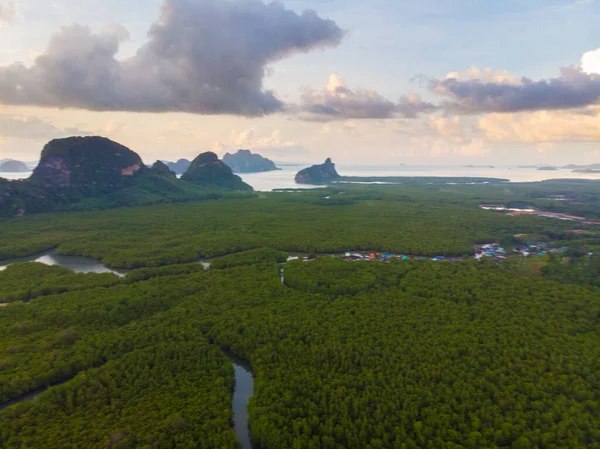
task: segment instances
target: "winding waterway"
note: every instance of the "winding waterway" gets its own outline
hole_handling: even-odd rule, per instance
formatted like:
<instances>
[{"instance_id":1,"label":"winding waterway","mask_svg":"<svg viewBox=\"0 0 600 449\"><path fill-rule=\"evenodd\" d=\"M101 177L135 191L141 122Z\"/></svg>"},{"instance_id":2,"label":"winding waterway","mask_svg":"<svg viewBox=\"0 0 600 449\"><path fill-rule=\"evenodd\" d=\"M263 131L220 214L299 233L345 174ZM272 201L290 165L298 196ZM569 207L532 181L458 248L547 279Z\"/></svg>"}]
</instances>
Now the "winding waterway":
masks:
<instances>
[{"instance_id":1,"label":"winding waterway","mask_svg":"<svg viewBox=\"0 0 600 449\"><path fill-rule=\"evenodd\" d=\"M232 363L234 368L235 378L235 388L232 401L232 405L234 420L234 430L238 439L242 445L242 449L252 449L252 445L250 436L248 416L248 403L253 394L254 388L254 378L250 367L248 363L240 359L231 353L225 352L225 354Z\"/></svg>"},{"instance_id":2,"label":"winding waterway","mask_svg":"<svg viewBox=\"0 0 600 449\"><path fill-rule=\"evenodd\" d=\"M48 389L44 386L43 388L37 389L15 399L12 399L3 403L0 403L0 411L17 404L29 400L31 400Z\"/></svg>"},{"instance_id":3,"label":"winding waterway","mask_svg":"<svg viewBox=\"0 0 600 449\"><path fill-rule=\"evenodd\" d=\"M232 400L232 407L234 422L234 431L243 449L252 449L251 437L250 436L248 414L248 407L249 401L253 394L254 388L254 378L250 367L248 363L228 352L224 351L225 356L232 362L234 368L235 384L235 388ZM17 404L34 399L50 387L42 387L26 394L18 398L10 400L0 404L0 411ZM61 385L67 381L59 383L53 386Z\"/></svg>"},{"instance_id":4,"label":"winding waterway","mask_svg":"<svg viewBox=\"0 0 600 449\"><path fill-rule=\"evenodd\" d=\"M34 399L44 392L50 388L61 385L69 381L65 380L53 385L39 388L29 392L17 398L9 400L3 403L0 403L0 411L17 404Z\"/></svg>"},{"instance_id":5,"label":"winding waterway","mask_svg":"<svg viewBox=\"0 0 600 449\"><path fill-rule=\"evenodd\" d=\"M124 276L128 270L122 270L110 268L105 265L100 261L90 258L79 256L75 256L61 255L52 250L46 252L26 257L0 261L0 270L4 269L9 265L19 262L37 262L49 265L58 265L69 269L77 273L112 273L120 276Z\"/></svg>"},{"instance_id":6,"label":"winding waterway","mask_svg":"<svg viewBox=\"0 0 600 449\"><path fill-rule=\"evenodd\" d=\"M30 256L0 261L0 272L12 264L22 262L36 262L48 265L58 265L71 270L77 273L112 273L123 278L132 269L118 269L109 267L98 260L82 256L74 256L57 254L55 251L52 250ZM202 259L192 263L201 263L207 271L209 269L213 259Z\"/></svg>"},{"instance_id":7,"label":"winding waterway","mask_svg":"<svg viewBox=\"0 0 600 449\"><path fill-rule=\"evenodd\" d=\"M234 430L243 449L252 449L248 419L248 404L254 389L254 381L252 372L249 364L231 353L224 352L233 365L235 377L235 388L232 400L232 406L234 421ZM123 277L128 270L121 270L111 269L97 260L79 256L68 256L56 254L53 250L44 253L22 258L7 260L0 262L0 271L12 263L33 261L51 265L60 265L75 272L88 273L113 273ZM38 395L47 390L46 386L30 392L18 398L0 404L0 411L22 402L35 399ZM210 260L197 261L208 270L210 266Z\"/></svg>"}]
</instances>

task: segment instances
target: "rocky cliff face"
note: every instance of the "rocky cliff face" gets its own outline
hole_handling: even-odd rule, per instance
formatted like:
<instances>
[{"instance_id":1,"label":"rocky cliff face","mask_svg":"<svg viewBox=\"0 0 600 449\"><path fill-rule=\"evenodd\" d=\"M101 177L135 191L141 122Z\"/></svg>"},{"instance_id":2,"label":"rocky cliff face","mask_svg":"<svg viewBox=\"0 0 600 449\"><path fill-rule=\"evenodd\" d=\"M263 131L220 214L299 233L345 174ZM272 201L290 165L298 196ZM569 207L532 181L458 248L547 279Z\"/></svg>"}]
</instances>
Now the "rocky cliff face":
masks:
<instances>
[{"instance_id":1,"label":"rocky cliff face","mask_svg":"<svg viewBox=\"0 0 600 449\"><path fill-rule=\"evenodd\" d=\"M228 196L240 196L239 193L215 192L214 187L222 189L252 190L213 154L205 154L198 157L187 179L197 185L179 180L163 162L157 162L150 168L146 167L136 153L119 144L100 137L75 137L51 141L45 146L39 164L30 179L10 181L0 177L0 217L12 217L57 210L85 210L173 202L212 199Z\"/></svg>"},{"instance_id":2,"label":"rocky cliff face","mask_svg":"<svg viewBox=\"0 0 600 449\"><path fill-rule=\"evenodd\" d=\"M341 177L337 172L334 165L329 157L324 164L313 166L300 171L295 177L295 181L300 184L328 184L340 179Z\"/></svg>"},{"instance_id":3,"label":"rocky cliff face","mask_svg":"<svg viewBox=\"0 0 600 449\"><path fill-rule=\"evenodd\" d=\"M34 183L42 185L67 186L93 186L99 188L123 185L126 179L145 168L139 155L126 147L103 137L72 137L70 138L53 140L44 147L39 164L35 169L30 179Z\"/></svg>"},{"instance_id":4,"label":"rocky cliff face","mask_svg":"<svg viewBox=\"0 0 600 449\"><path fill-rule=\"evenodd\" d=\"M234 190L252 190L251 187L243 182L240 177L235 175L230 167L220 160L216 154L212 152L207 152L200 155L192 161L188 169L180 179L201 186L227 189Z\"/></svg>"},{"instance_id":5,"label":"rocky cliff face","mask_svg":"<svg viewBox=\"0 0 600 449\"><path fill-rule=\"evenodd\" d=\"M0 165L0 172L9 173L23 173L31 171L27 166L27 165L20 161L8 160L1 164Z\"/></svg>"},{"instance_id":6,"label":"rocky cliff face","mask_svg":"<svg viewBox=\"0 0 600 449\"><path fill-rule=\"evenodd\" d=\"M235 173L252 173L273 171L278 169L272 161L258 154L252 154L250 150L239 150L236 154L231 154L227 153L223 158L223 162L231 168Z\"/></svg>"}]
</instances>

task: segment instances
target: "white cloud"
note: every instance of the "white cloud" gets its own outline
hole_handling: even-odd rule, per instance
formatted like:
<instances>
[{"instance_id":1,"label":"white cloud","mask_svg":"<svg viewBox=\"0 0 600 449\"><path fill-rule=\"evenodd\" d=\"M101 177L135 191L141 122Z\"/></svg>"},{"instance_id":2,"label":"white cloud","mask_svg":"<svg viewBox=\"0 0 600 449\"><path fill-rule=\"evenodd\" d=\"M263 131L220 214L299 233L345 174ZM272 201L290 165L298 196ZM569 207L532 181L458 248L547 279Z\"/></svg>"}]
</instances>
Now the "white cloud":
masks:
<instances>
[{"instance_id":1,"label":"white cloud","mask_svg":"<svg viewBox=\"0 0 600 449\"><path fill-rule=\"evenodd\" d=\"M467 156L483 156L489 154L490 150L485 142L481 139L475 139L467 144L458 146L456 150L456 154Z\"/></svg>"},{"instance_id":2,"label":"white cloud","mask_svg":"<svg viewBox=\"0 0 600 449\"><path fill-rule=\"evenodd\" d=\"M17 4L16 0L0 0L0 26L5 25L13 21L16 16L17 12Z\"/></svg>"},{"instance_id":3,"label":"white cloud","mask_svg":"<svg viewBox=\"0 0 600 449\"><path fill-rule=\"evenodd\" d=\"M242 147L244 147L252 145L253 139L254 141L255 130L252 128L241 132L235 136L233 140L235 145Z\"/></svg>"},{"instance_id":4,"label":"white cloud","mask_svg":"<svg viewBox=\"0 0 600 449\"><path fill-rule=\"evenodd\" d=\"M498 113L485 115L478 120L477 126L488 141L508 143L512 142L527 143L552 142L591 142L600 141L600 106L592 106L580 111L541 111L510 114L502 114Z\"/></svg>"},{"instance_id":5,"label":"white cloud","mask_svg":"<svg viewBox=\"0 0 600 449\"><path fill-rule=\"evenodd\" d=\"M283 139L281 131L277 129L266 135L258 136L256 131L253 127L238 133L232 132L232 138L231 140L234 145L238 147L248 148L267 147L291 147L300 146L299 142Z\"/></svg>"},{"instance_id":6,"label":"white cloud","mask_svg":"<svg viewBox=\"0 0 600 449\"><path fill-rule=\"evenodd\" d=\"M490 149L487 143L482 139L474 139L464 143L458 144L447 139L441 138L430 137L428 138L413 138L411 144L414 148L419 149L418 153L432 156L436 158L436 163L443 156L443 160L450 161L458 159L462 157L482 157L490 154Z\"/></svg>"},{"instance_id":7,"label":"white cloud","mask_svg":"<svg viewBox=\"0 0 600 449\"><path fill-rule=\"evenodd\" d=\"M240 132L231 131L229 142L215 142L212 149L218 154L223 154L228 151L234 151L238 149L249 149L259 153L264 156L275 158L281 161L290 160L296 160L300 157L304 157L310 153L300 142L283 138L281 130L276 129L269 133L260 135L253 127Z\"/></svg>"},{"instance_id":8,"label":"white cloud","mask_svg":"<svg viewBox=\"0 0 600 449\"><path fill-rule=\"evenodd\" d=\"M465 131L460 117L456 116L448 117L433 115L428 116L428 123L434 131L442 137L455 143L460 144L464 143L467 139L465 135Z\"/></svg>"},{"instance_id":9,"label":"white cloud","mask_svg":"<svg viewBox=\"0 0 600 449\"><path fill-rule=\"evenodd\" d=\"M582 56L581 61L581 67L583 71L588 74L600 74L600 47L599 49L587 52Z\"/></svg>"},{"instance_id":10,"label":"white cloud","mask_svg":"<svg viewBox=\"0 0 600 449\"><path fill-rule=\"evenodd\" d=\"M483 83L495 83L499 84L522 85L522 79L516 75L510 74L507 70L495 71L490 68L485 68L481 70L475 66L473 66L464 72L451 72L446 75L445 79L455 79L458 81L463 81L478 80Z\"/></svg>"}]
</instances>

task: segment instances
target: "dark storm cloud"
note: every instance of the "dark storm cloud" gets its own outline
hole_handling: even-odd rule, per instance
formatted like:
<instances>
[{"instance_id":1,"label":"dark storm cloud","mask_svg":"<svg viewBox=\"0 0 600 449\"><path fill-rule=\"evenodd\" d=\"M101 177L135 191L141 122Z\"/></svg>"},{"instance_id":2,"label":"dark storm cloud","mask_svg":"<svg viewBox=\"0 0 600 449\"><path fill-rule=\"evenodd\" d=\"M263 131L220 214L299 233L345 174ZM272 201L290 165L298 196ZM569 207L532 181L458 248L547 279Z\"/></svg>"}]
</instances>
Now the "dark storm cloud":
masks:
<instances>
[{"instance_id":1,"label":"dark storm cloud","mask_svg":"<svg viewBox=\"0 0 600 449\"><path fill-rule=\"evenodd\" d=\"M479 79L463 80L452 78L431 81L430 88L435 92L451 98L444 105L444 109L452 112L470 114L492 112L507 113L527 111L568 109L584 107L598 103L600 96L600 75L583 73L579 68L562 68L559 77L547 80L533 81L524 77L519 84L496 82L483 82Z\"/></svg>"},{"instance_id":2,"label":"dark storm cloud","mask_svg":"<svg viewBox=\"0 0 600 449\"><path fill-rule=\"evenodd\" d=\"M332 21L321 19L313 10L297 14L277 2L266 4L256 0L165 0L159 20L150 28L147 41L132 58L120 61L115 58L126 30L115 27L94 35L89 28L76 25L64 28L52 38L45 53L29 68L19 64L0 68L0 101L7 104L78 108L102 111L125 111L158 112L179 111L202 114L230 114L258 116L282 110L283 104L273 93L262 88L267 65L293 54L339 44L345 33Z\"/></svg>"}]
</instances>

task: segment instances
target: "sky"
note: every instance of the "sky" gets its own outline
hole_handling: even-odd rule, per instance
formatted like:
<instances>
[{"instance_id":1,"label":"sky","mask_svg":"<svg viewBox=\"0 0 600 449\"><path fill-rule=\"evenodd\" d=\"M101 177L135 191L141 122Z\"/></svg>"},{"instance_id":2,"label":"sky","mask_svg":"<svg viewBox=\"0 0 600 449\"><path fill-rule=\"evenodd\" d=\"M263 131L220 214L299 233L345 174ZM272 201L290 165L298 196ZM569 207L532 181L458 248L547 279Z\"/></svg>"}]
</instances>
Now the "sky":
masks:
<instances>
[{"instance_id":1,"label":"sky","mask_svg":"<svg viewBox=\"0 0 600 449\"><path fill-rule=\"evenodd\" d=\"M192 158L205 150L221 154L247 148L280 162L317 163L330 156L337 164L372 165L456 165L577 164L600 163L600 0L498 0L492 3L473 0L291 0L270 3L257 0L147 0L143 2L116 0L0 0L0 157L34 162L47 141L74 135L103 135L137 151L146 162Z\"/></svg>"}]
</instances>

